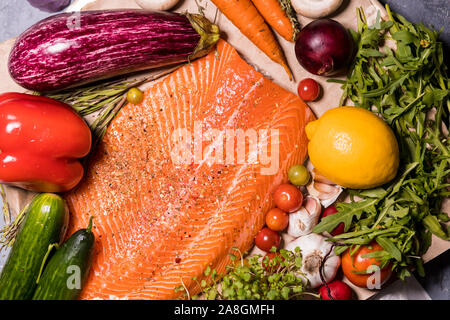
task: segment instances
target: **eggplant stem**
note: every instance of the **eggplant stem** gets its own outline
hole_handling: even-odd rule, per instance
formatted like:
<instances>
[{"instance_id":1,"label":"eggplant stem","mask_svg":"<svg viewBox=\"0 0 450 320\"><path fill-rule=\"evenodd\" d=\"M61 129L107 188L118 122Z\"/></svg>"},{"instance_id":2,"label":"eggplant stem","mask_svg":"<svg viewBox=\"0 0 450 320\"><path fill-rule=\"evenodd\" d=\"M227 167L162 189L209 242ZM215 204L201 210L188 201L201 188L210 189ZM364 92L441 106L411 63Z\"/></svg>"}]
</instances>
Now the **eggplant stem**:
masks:
<instances>
[{"instance_id":1,"label":"eggplant stem","mask_svg":"<svg viewBox=\"0 0 450 320\"><path fill-rule=\"evenodd\" d=\"M193 53L189 56L189 60L198 58L207 54L213 46L217 43L220 38L220 30L218 26L212 23L206 18L202 14L197 14L185 13L186 16L190 22L193 28L197 31L201 38L198 44Z\"/></svg>"}]
</instances>

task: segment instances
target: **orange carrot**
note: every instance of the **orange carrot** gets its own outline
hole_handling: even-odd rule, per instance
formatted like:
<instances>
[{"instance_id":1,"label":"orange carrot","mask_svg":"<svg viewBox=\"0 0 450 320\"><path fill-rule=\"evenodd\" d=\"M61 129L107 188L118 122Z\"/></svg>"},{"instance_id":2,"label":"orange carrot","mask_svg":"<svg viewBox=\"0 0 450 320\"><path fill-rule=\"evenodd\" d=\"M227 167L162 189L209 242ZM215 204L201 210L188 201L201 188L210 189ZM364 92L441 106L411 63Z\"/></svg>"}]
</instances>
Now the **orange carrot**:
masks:
<instances>
[{"instance_id":1,"label":"orange carrot","mask_svg":"<svg viewBox=\"0 0 450 320\"><path fill-rule=\"evenodd\" d=\"M290 2L283 2L283 6L279 0L251 0L257 9L270 26L279 34L288 41L294 42L296 35L298 31L298 22L295 17L292 13L292 9L290 6Z\"/></svg>"},{"instance_id":2,"label":"orange carrot","mask_svg":"<svg viewBox=\"0 0 450 320\"><path fill-rule=\"evenodd\" d=\"M265 22L264 19L250 0L211 0L221 12L250 40L271 59L282 66L288 74L290 79L292 79L292 74L289 68L284 54L274 35L269 27Z\"/></svg>"}]
</instances>

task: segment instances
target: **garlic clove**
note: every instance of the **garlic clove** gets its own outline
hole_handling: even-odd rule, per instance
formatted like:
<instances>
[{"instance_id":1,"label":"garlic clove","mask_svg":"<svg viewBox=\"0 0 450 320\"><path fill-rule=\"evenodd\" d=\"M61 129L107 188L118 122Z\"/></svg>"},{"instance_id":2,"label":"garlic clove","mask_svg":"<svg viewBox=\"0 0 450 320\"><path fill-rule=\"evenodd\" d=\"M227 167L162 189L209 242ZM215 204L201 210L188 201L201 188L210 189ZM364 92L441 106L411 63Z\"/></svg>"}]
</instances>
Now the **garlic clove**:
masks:
<instances>
[{"instance_id":1,"label":"garlic clove","mask_svg":"<svg viewBox=\"0 0 450 320\"><path fill-rule=\"evenodd\" d=\"M317 198L313 196L308 195L306 198L304 207L310 214L317 215L321 213L321 207L320 200Z\"/></svg>"},{"instance_id":2,"label":"garlic clove","mask_svg":"<svg viewBox=\"0 0 450 320\"><path fill-rule=\"evenodd\" d=\"M324 196L334 194L337 188L336 186L319 182L314 181L313 184L314 188L320 193L326 195ZM326 198L322 195L321 196L322 198Z\"/></svg>"},{"instance_id":3,"label":"garlic clove","mask_svg":"<svg viewBox=\"0 0 450 320\"><path fill-rule=\"evenodd\" d=\"M321 207L320 202L317 198L310 196L306 196L305 206L301 208L297 211L289 214L289 224L287 232L290 236L294 237L298 237L306 235L312 232L312 230L319 220L321 212Z\"/></svg>"},{"instance_id":4,"label":"garlic clove","mask_svg":"<svg viewBox=\"0 0 450 320\"><path fill-rule=\"evenodd\" d=\"M319 199L323 207L326 208L335 202L340 195L343 191L343 187L336 185L331 185L319 182L314 181L307 185L307 190L310 195L315 197Z\"/></svg>"},{"instance_id":5,"label":"garlic clove","mask_svg":"<svg viewBox=\"0 0 450 320\"><path fill-rule=\"evenodd\" d=\"M333 243L327 242L325 237L318 234L312 233L305 236L300 237L286 245L285 249L295 253L295 247L299 247L301 251L303 263L300 271L308 281L309 287L316 288L323 284L320 274L320 266L328 253L328 256L323 267L324 278L326 282L332 281L336 275L341 262L340 257L336 255L333 249Z\"/></svg>"},{"instance_id":6,"label":"garlic clove","mask_svg":"<svg viewBox=\"0 0 450 320\"><path fill-rule=\"evenodd\" d=\"M336 201L339 197L343 191L343 188L339 186L338 185L337 189L334 194L331 195L330 198L321 200L321 203L325 209L331 205L336 202Z\"/></svg>"},{"instance_id":7,"label":"garlic clove","mask_svg":"<svg viewBox=\"0 0 450 320\"><path fill-rule=\"evenodd\" d=\"M305 208L303 206L301 209L295 212L289 214L289 223L287 233L293 237L299 237L306 234L310 233L311 229L308 227L309 221L309 215Z\"/></svg>"},{"instance_id":8,"label":"garlic clove","mask_svg":"<svg viewBox=\"0 0 450 320\"><path fill-rule=\"evenodd\" d=\"M320 175L319 171L315 168L312 169L312 174L314 178L315 181L320 182L325 184L334 185L335 185L335 183L325 177L321 174Z\"/></svg>"}]
</instances>

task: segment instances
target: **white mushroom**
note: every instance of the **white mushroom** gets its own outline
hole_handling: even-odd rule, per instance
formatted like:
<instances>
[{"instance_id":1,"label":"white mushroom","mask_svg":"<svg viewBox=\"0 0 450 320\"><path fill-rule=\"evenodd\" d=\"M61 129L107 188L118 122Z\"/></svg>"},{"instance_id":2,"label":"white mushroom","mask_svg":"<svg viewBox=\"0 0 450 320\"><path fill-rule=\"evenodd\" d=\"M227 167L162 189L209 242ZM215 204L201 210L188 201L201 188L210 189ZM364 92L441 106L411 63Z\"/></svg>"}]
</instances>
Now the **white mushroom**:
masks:
<instances>
[{"instance_id":1,"label":"white mushroom","mask_svg":"<svg viewBox=\"0 0 450 320\"><path fill-rule=\"evenodd\" d=\"M329 15L336 11L340 7L344 0L291 0L292 6L296 12L306 17L313 18L321 18Z\"/></svg>"},{"instance_id":2,"label":"white mushroom","mask_svg":"<svg viewBox=\"0 0 450 320\"><path fill-rule=\"evenodd\" d=\"M321 207L319 199L308 195L305 202L305 206L301 208L297 211L289 214L289 224L287 232L290 235L294 237L298 237L306 235L312 232L312 230L319 220L321 213Z\"/></svg>"},{"instance_id":3,"label":"white mushroom","mask_svg":"<svg viewBox=\"0 0 450 320\"><path fill-rule=\"evenodd\" d=\"M289 243L285 247L285 249L294 252L297 247L300 248L302 256L302 266L300 272L307 278L309 286L312 288L316 288L322 285L322 279L320 275L320 267L326 256L323 268L323 276L325 281L328 282L332 281L336 275L340 265L340 257L336 255L330 242L327 242L325 237L314 233L301 237Z\"/></svg>"},{"instance_id":4,"label":"white mushroom","mask_svg":"<svg viewBox=\"0 0 450 320\"><path fill-rule=\"evenodd\" d=\"M176 5L179 1L180 0L135 0L136 3L142 8L147 10L160 11L165 11L170 9Z\"/></svg>"}]
</instances>

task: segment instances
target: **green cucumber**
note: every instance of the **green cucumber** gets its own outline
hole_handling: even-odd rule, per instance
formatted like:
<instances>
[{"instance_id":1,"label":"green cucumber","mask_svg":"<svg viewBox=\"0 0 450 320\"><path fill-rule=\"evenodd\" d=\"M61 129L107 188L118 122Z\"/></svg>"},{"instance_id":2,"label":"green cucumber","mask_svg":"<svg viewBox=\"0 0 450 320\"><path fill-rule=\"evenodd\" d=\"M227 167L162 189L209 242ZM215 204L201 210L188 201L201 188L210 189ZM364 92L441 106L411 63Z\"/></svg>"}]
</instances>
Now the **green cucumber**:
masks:
<instances>
[{"instance_id":1,"label":"green cucumber","mask_svg":"<svg viewBox=\"0 0 450 320\"><path fill-rule=\"evenodd\" d=\"M91 231L92 225L92 217L91 219L88 228L79 230L72 235L55 253L46 266L39 280L39 282L32 300L74 300L78 298L85 283L86 283L91 265L93 253L95 238Z\"/></svg>"},{"instance_id":2,"label":"green cucumber","mask_svg":"<svg viewBox=\"0 0 450 320\"><path fill-rule=\"evenodd\" d=\"M21 225L7 260L0 275L0 300L26 300L31 298L36 288L36 282L40 272L42 265L51 245L61 242L65 235L69 218L68 210L64 200L56 194L44 193L35 196L27 209L25 218Z\"/></svg>"}]
</instances>

